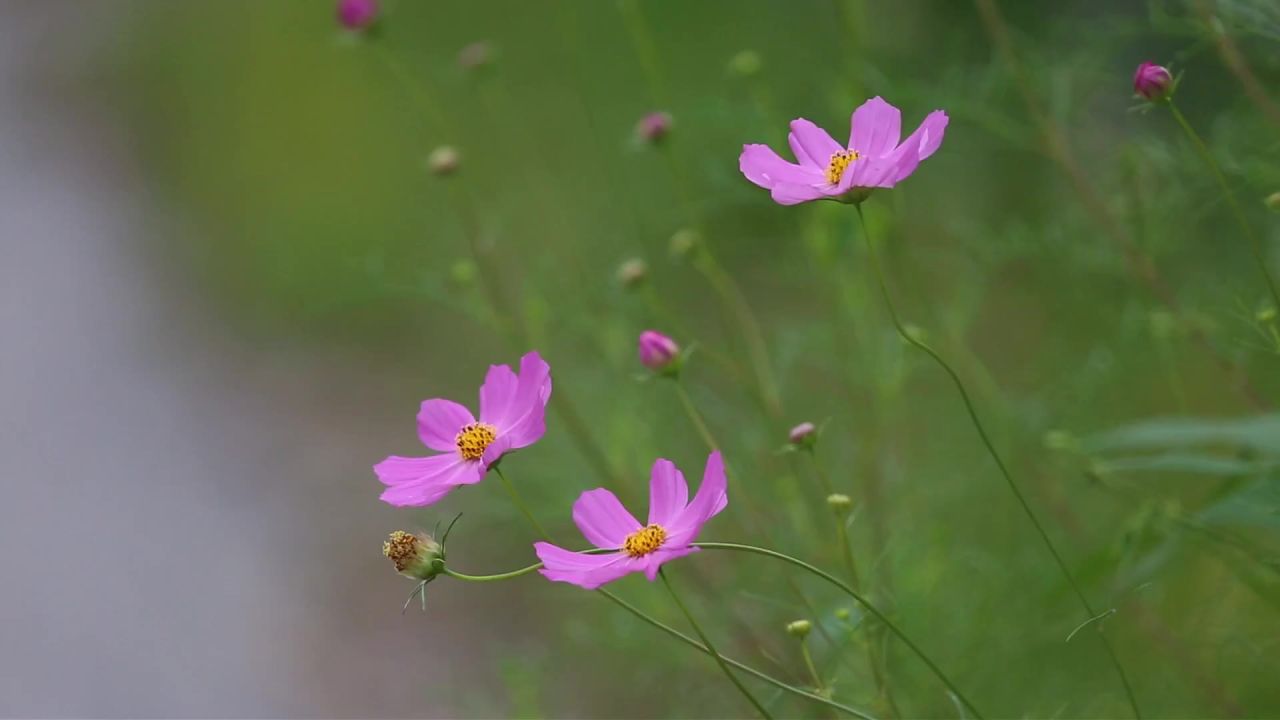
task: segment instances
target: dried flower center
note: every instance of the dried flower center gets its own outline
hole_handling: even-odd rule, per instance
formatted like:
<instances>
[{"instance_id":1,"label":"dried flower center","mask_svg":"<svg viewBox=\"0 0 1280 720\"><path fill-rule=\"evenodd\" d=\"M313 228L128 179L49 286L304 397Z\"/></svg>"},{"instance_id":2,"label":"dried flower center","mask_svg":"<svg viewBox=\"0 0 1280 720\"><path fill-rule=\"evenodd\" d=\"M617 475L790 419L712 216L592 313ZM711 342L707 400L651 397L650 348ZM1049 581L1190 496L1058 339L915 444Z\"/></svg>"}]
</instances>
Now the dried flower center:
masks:
<instances>
[{"instance_id":1,"label":"dried flower center","mask_svg":"<svg viewBox=\"0 0 1280 720\"><path fill-rule=\"evenodd\" d=\"M826 178L830 184L838 184L844 172L853 161L858 160L860 156L855 150L842 150L832 154L826 172Z\"/></svg>"},{"instance_id":2,"label":"dried flower center","mask_svg":"<svg viewBox=\"0 0 1280 720\"><path fill-rule=\"evenodd\" d=\"M496 428L486 423L474 422L463 427L456 436L455 441L458 450L463 459L468 461L480 459L489 445L496 439Z\"/></svg>"},{"instance_id":3,"label":"dried flower center","mask_svg":"<svg viewBox=\"0 0 1280 720\"><path fill-rule=\"evenodd\" d=\"M398 572L404 572L418 554L418 547L419 541L417 537L405 531L393 531L383 545L383 555L392 560Z\"/></svg>"},{"instance_id":4,"label":"dried flower center","mask_svg":"<svg viewBox=\"0 0 1280 720\"><path fill-rule=\"evenodd\" d=\"M665 542L667 535L666 531L661 525L651 524L627 536L623 545L623 549L629 556L638 558L649 554L657 550Z\"/></svg>"}]
</instances>

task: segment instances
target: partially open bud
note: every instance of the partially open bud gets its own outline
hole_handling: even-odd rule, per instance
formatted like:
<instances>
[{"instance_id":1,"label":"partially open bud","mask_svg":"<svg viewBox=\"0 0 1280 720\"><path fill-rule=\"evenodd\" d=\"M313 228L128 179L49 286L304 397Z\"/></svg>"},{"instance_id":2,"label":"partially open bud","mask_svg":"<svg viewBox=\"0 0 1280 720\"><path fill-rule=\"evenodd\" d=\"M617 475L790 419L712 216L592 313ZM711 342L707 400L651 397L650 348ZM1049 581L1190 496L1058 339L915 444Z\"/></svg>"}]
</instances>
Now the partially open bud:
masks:
<instances>
[{"instance_id":1,"label":"partially open bud","mask_svg":"<svg viewBox=\"0 0 1280 720\"><path fill-rule=\"evenodd\" d=\"M1264 201L1264 203L1268 209L1276 212L1280 212L1280 191L1277 191L1268 196Z\"/></svg>"},{"instance_id":2,"label":"partially open bud","mask_svg":"<svg viewBox=\"0 0 1280 720\"><path fill-rule=\"evenodd\" d=\"M786 626L786 632L795 637L803 639L812 631L812 623L808 620L802 619L790 622Z\"/></svg>"},{"instance_id":3,"label":"partially open bud","mask_svg":"<svg viewBox=\"0 0 1280 720\"><path fill-rule=\"evenodd\" d=\"M657 143L666 137L670 131L672 124L672 118L670 114L665 112L651 112L641 118L636 127L636 135L640 140L650 143Z\"/></svg>"},{"instance_id":4,"label":"partially open bud","mask_svg":"<svg viewBox=\"0 0 1280 720\"><path fill-rule=\"evenodd\" d=\"M337 7L337 18L340 25L347 30L359 32L367 29L375 23L379 10L378 0L339 0Z\"/></svg>"},{"instance_id":5,"label":"partially open bud","mask_svg":"<svg viewBox=\"0 0 1280 720\"><path fill-rule=\"evenodd\" d=\"M457 63L463 70L476 70L486 66L492 61L492 53L490 44L481 40L467 45L460 50L457 56Z\"/></svg>"},{"instance_id":6,"label":"partially open bud","mask_svg":"<svg viewBox=\"0 0 1280 720\"><path fill-rule=\"evenodd\" d=\"M761 70L762 62L760 55L754 51L748 50L744 50L734 55L731 59L728 67L731 74L741 77L750 77L756 75Z\"/></svg>"},{"instance_id":7,"label":"partially open bud","mask_svg":"<svg viewBox=\"0 0 1280 720\"><path fill-rule=\"evenodd\" d=\"M637 258L632 258L625 261L618 267L617 274L617 279L622 286L629 289L639 286L647 278L648 270L648 265L643 259Z\"/></svg>"},{"instance_id":8,"label":"partially open bud","mask_svg":"<svg viewBox=\"0 0 1280 720\"><path fill-rule=\"evenodd\" d=\"M673 234L669 242L669 251L671 256L678 259L684 259L690 256L699 246L701 242L701 237L697 231L689 228L685 228L679 230Z\"/></svg>"},{"instance_id":9,"label":"partially open bud","mask_svg":"<svg viewBox=\"0 0 1280 720\"><path fill-rule=\"evenodd\" d=\"M441 545L425 533L413 534L399 530L391 533L383 545L383 554L393 562L398 572L404 576L419 580L429 580L442 572L444 567L444 558Z\"/></svg>"},{"instance_id":10,"label":"partially open bud","mask_svg":"<svg viewBox=\"0 0 1280 720\"><path fill-rule=\"evenodd\" d=\"M836 514L842 516L846 514L852 509L853 503L852 499L848 495L837 493L827 496L827 504Z\"/></svg>"},{"instance_id":11,"label":"partially open bud","mask_svg":"<svg viewBox=\"0 0 1280 720\"><path fill-rule=\"evenodd\" d=\"M1150 102L1160 102L1171 96L1175 85L1173 76L1167 68L1150 62L1143 62L1138 67L1134 74L1133 84L1135 93Z\"/></svg>"},{"instance_id":12,"label":"partially open bud","mask_svg":"<svg viewBox=\"0 0 1280 720\"><path fill-rule=\"evenodd\" d=\"M430 153L427 159L428 169L434 174L441 176L447 176L459 170L461 159L459 152L452 146L444 145L436 148Z\"/></svg>"},{"instance_id":13,"label":"partially open bud","mask_svg":"<svg viewBox=\"0 0 1280 720\"><path fill-rule=\"evenodd\" d=\"M639 359L644 366L658 373L673 373L678 367L680 349L678 344L671 338L653 330L646 330L640 334L638 341Z\"/></svg>"},{"instance_id":14,"label":"partially open bud","mask_svg":"<svg viewBox=\"0 0 1280 720\"><path fill-rule=\"evenodd\" d=\"M804 448L810 448L816 443L817 437L817 428L812 422L802 422L791 429L789 433L789 442L793 445Z\"/></svg>"}]
</instances>

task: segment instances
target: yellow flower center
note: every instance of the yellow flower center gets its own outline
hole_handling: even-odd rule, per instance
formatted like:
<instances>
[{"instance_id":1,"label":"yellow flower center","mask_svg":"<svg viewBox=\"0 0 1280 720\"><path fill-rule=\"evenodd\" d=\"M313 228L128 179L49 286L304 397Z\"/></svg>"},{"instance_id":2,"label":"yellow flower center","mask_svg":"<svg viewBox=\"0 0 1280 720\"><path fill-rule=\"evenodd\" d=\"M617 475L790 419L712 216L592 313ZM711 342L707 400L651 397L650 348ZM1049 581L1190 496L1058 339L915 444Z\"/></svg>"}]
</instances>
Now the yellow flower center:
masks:
<instances>
[{"instance_id":1,"label":"yellow flower center","mask_svg":"<svg viewBox=\"0 0 1280 720\"><path fill-rule=\"evenodd\" d=\"M853 161L858 160L860 156L855 150L842 150L832 154L826 172L826 178L830 184L838 184L844 172Z\"/></svg>"},{"instance_id":2,"label":"yellow flower center","mask_svg":"<svg viewBox=\"0 0 1280 720\"><path fill-rule=\"evenodd\" d=\"M474 422L463 427L456 436L455 441L459 453L463 459L468 461L480 459L489 445L496 439L496 428L486 423Z\"/></svg>"},{"instance_id":3,"label":"yellow flower center","mask_svg":"<svg viewBox=\"0 0 1280 720\"><path fill-rule=\"evenodd\" d=\"M402 572L406 569L418 554L419 539L408 532L398 530L390 534L389 539L383 543L383 554L394 562L397 571Z\"/></svg>"},{"instance_id":4,"label":"yellow flower center","mask_svg":"<svg viewBox=\"0 0 1280 720\"><path fill-rule=\"evenodd\" d=\"M665 542L667 535L666 531L661 525L651 524L627 536L623 545L623 549L629 556L637 558L654 552Z\"/></svg>"}]
</instances>

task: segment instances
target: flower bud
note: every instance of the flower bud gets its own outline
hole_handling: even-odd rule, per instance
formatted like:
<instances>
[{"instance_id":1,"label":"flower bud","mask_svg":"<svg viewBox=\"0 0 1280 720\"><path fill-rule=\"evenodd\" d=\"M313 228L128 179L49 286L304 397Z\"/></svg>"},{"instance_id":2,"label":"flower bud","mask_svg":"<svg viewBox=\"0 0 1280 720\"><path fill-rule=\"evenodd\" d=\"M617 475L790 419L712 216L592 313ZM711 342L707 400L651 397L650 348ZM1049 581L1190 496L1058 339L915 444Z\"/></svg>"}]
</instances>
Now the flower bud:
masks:
<instances>
[{"instance_id":1,"label":"flower bud","mask_svg":"<svg viewBox=\"0 0 1280 720\"><path fill-rule=\"evenodd\" d=\"M339 0L337 7L337 18L340 25L349 31L364 31L374 24L377 18L379 10L378 0Z\"/></svg>"},{"instance_id":2,"label":"flower bud","mask_svg":"<svg viewBox=\"0 0 1280 720\"><path fill-rule=\"evenodd\" d=\"M789 442L793 445L804 448L810 448L816 443L817 437L817 428L812 422L802 422L791 429L789 433Z\"/></svg>"},{"instance_id":3,"label":"flower bud","mask_svg":"<svg viewBox=\"0 0 1280 720\"><path fill-rule=\"evenodd\" d=\"M851 510L853 503L852 499L848 495L836 493L828 496L826 501L829 507L838 515L845 515Z\"/></svg>"},{"instance_id":4,"label":"flower bud","mask_svg":"<svg viewBox=\"0 0 1280 720\"><path fill-rule=\"evenodd\" d=\"M674 340L654 330L646 330L640 334L638 341L639 357L642 364L653 371L661 373L670 373L676 370L679 359L680 348Z\"/></svg>"},{"instance_id":5,"label":"flower bud","mask_svg":"<svg viewBox=\"0 0 1280 720\"><path fill-rule=\"evenodd\" d=\"M786 626L786 632L795 637L802 639L808 635L812 629L811 621L804 619L789 622Z\"/></svg>"},{"instance_id":6,"label":"flower bud","mask_svg":"<svg viewBox=\"0 0 1280 720\"><path fill-rule=\"evenodd\" d=\"M480 69L488 65L492 59L492 51L489 43L481 41L468 44L459 51L457 57L457 62L460 68L470 71Z\"/></svg>"},{"instance_id":7,"label":"flower bud","mask_svg":"<svg viewBox=\"0 0 1280 720\"><path fill-rule=\"evenodd\" d=\"M1267 305L1257 311L1255 317L1260 324L1267 325L1275 322L1277 318L1277 309L1273 306Z\"/></svg>"},{"instance_id":8,"label":"flower bud","mask_svg":"<svg viewBox=\"0 0 1280 720\"><path fill-rule=\"evenodd\" d=\"M1150 62L1143 62L1138 67L1134 75L1133 84L1135 93L1150 102L1160 102L1171 96L1175 85L1173 76L1167 68Z\"/></svg>"},{"instance_id":9,"label":"flower bud","mask_svg":"<svg viewBox=\"0 0 1280 720\"><path fill-rule=\"evenodd\" d=\"M1280 212L1280 191L1277 191L1268 196L1264 201L1264 203L1268 209L1276 212Z\"/></svg>"},{"instance_id":10,"label":"flower bud","mask_svg":"<svg viewBox=\"0 0 1280 720\"><path fill-rule=\"evenodd\" d=\"M1042 439L1043 444L1045 448L1054 451L1072 451L1078 448L1078 444L1077 440L1073 434L1067 431L1058 429L1053 429L1046 432Z\"/></svg>"},{"instance_id":11,"label":"flower bud","mask_svg":"<svg viewBox=\"0 0 1280 720\"><path fill-rule=\"evenodd\" d=\"M850 610L845 607L840 607L835 609L834 616L838 619L843 621L849 619L851 615Z\"/></svg>"},{"instance_id":12,"label":"flower bud","mask_svg":"<svg viewBox=\"0 0 1280 720\"><path fill-rule=\"evenodd\" d=\"M669 253L673 258L684 259L690 256L699 246L701 242L701 236L696 230L685 228L679 230L673 234L669 242Z\"/></svg>"},{"instance_id":13,"label":"flower bud","mask_svg":"<svg viewBox=\"0 0 1280 720\"><path fill-rule=\"evenodd\" d=\"M644 115L636 125L636 135L640 140L650 143L656 143L664 139L670 131L672 123L672 118L670 114L665 112L655 111Z\"/></svg>"},{"instance_id":14,"label":"flower bud","mask_svg":"<svg viewBox=\"0 0 1280 720\"><path fill-rule=\"evenodd\" d=\"M744 50L734 55L731 59L728 67L731 74L741 77L750 77L756 75L762 69L762 61L759 54L750 50Z\"/></svg>"},{"instance_id":15,"label":"flower bud","mask_svg":"<svg viewBox=\"0 0 1280 720\"><path fill-rule=\"evenodd\" d=\"M648 265L643 259L637 258L632 258L623 262L617 269L617 279L622 286L629 289L637 287L646 280L648 272Z\"/></svg>"},{"instance_id":16,"label":"flower bud","mask_svg":"<svg viewBox=\"0 0 1280 720\"><path fill-rule=\"evenodd\" d=\"M441 545L425 533L413 534L399 530L390 533L388 540L383 543L383 554L393 562L398 572L404 576L419 580L429 580L442 572L444 567L444 558Z\"/></svg>"},{"instance_id":17,"label":"flower bud","mask_svg":"<svg viewBox=\"0 0 1280 720\"><path fill-rule=\"evenodd\" d=\"M455 261L450 269L450 278L453 282L462 287L468 287L476 280L478 273L478 268L474 261L466 258L462 258Z\"/></svg>"},{"instance_id":18,"label":"flower bud","mask_svg":"<svg viewBox=\"0 0 1280 720\"><path fill-rule=\"evenodd\" d=\"M447 176L459 170L461 159L459 152L453 146L445 145L436 148L430 153L427 159L428 169L434 174L440 176Z\"/></svg>"}]
</instances>

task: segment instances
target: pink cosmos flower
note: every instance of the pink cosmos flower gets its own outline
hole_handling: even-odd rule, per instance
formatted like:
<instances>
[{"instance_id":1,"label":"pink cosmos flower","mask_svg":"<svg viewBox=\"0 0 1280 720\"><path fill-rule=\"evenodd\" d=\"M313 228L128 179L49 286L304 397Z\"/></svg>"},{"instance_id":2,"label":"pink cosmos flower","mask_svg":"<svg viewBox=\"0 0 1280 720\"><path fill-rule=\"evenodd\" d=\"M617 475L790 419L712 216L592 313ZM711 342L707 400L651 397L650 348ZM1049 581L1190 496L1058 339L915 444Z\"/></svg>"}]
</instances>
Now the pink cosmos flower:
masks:
<instances>
[{"instance_id":1,"label":"pink cosmos flower","mask_svg":"<svg viewBox=\"0 0 1280 720\"><path fill-rule=\"evenodd\" d=\"M804 119L792 120L788 141L799 164L789 163L767 146L756 144L744 145L740 160L740 170L752 183L770 190L775 201L785 206L818 199L831 199L847 202L861 202L873 188L890 188L912 174L920 162L932 155L940 146L949 118L941 109L930 113L915 132L900 144L901 112L878 96L874 97L855 110L851 119L851 131L847 147L839 144L814 123Z\"/></svg>"},{"instance_id":2,"label":"pink cosmos flower","mask_svg":"<svg viewBox=\"0 0 1280 720\"><path fill-rule=\"evenodd\" d=\"M573 506L573 519L587 540L599 548L616 550L610 553L588 554L570 551L545 542L535 543L535 550L544 567L540 572L550 580L574 584L587 589L594 589L634 572L644 572L652 582L663 563L698 551L691 544L704 524L727 506L726 477L720 452L715 451L708 457L702 482L692 502L688 502L688 487L682 473L670 460L658 459L651 470L650 510L647 524L643 525L628 512L611 491L600 488L583 493Z\"/></svg>"},{"instance_id":3,"label":"pink cosmos flower","mask_svg":"<svg viewBox=\"0 0 1280 720\"><path fill-rule=\"evenodd\" d=\"M479 392L480 417L478 421L464 405L445 399L430 399L423 402L418 417L419 436L424 445L443 454L417 458L390 456L373 467L380 481L389 487L381 495L382 500L394 506L425 506L437 502L458 485L477 483L504 454L531 445L542 437L545 431L545 411L552 389L549 365L534 350L522 357L518 376L508 365L492 365Z\"/></svg>"}]
</instances>

